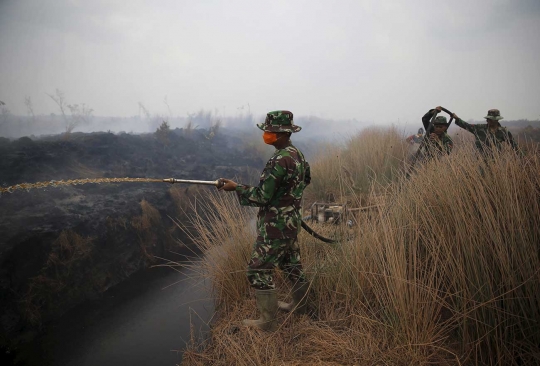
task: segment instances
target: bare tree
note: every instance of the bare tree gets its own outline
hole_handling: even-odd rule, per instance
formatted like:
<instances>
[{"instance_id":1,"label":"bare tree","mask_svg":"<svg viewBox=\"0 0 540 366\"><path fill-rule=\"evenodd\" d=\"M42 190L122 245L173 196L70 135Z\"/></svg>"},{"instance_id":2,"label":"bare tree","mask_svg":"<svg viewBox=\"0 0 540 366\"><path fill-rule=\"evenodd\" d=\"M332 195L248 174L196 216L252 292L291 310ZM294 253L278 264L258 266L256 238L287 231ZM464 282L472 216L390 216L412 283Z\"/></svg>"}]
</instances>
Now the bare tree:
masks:
<instances>
[{"instance_id":1,"label":"bare tree","mask_svg":"<svg viewBox=\"0 0 540 366\"><path fill-rule=\"evenodd\" d=\"M11 115L11 114L10 110L6 107L5 108L5 103L2 102L0 105L0 126L1 126L7 123Z\"/></svg>"},{"instance_id":2,"label":"bare tree","mask_svg":"<svg viewBox=\"0 0 540 366\"><path fill-rule=\"evenodd\" d=\"M67 137L73 131L75 127L82 123L87 123L91 121L93 109L83 103L82 105L76 104L67 104L64 93L60 90L56 89L54 94L47 94L58 106L65 124L65 131ZM68 109L70 113L70 117L66 113L66 109Z\"/></svg>"},{"instance_id":3,"label":"bare tree","mask_svg":"<svg viewBox=\"0 0 540 366\"><path fill-rule=\"evenodd\" d=\"M33 108L33 104L30 96L25 96L25 101L24 101L27 111L28 115L32 118L32 122L35 123L35 114Z\"/></svg>"},{"instance_id":4,"label":"bare tree","mask_svg":"<svg viewBox=\"0 0 540 366\"><path fill-rule=\"evenodd\" d=\"M169 113L169 117L172 118L172 112L168 103L168 99L166 95L164 98L164 103L167 107Z\"/></svg>"},{"instance_id":5,"label":"bare tree","mask_svg":"<svg viewBox=\"0 0 540 366\"><path fill-rule=\"evenodd\" d=\"M151 118L151 114L150 113L141 102L138 103L139 107L139 119L140 117L141 111L142 111L147 119L149 119Z\"/></svg>"},{"instance_id":6,"label":"bare tree","mask_svg":"<svg viewBox=\"0 0 540 366\"><path fill-rule=\"evenodd\" d=\"M66 110L67 106L65 99L65 93L58 89L55 89L55 93L53 94L46 93L58 106L60 110L62 118L64 122L65 126L65 131L68 135L73 129L75 127L71 125L66 114Z\"/></svg>"},{"instance_id":7,"label":"bare tree","mask_svg":"<svg viewBox=\"0 0 540 366\"><path fill-rule=\"evenodd\" d=\"M54 94L50 94L46 93L58 106L61 112L62 117L66 123L67 125L67 118L65 110L67 107L67 105L65 101L65 93L58 89L55 89L55 93Z\"/></svg>"}]
</instances>

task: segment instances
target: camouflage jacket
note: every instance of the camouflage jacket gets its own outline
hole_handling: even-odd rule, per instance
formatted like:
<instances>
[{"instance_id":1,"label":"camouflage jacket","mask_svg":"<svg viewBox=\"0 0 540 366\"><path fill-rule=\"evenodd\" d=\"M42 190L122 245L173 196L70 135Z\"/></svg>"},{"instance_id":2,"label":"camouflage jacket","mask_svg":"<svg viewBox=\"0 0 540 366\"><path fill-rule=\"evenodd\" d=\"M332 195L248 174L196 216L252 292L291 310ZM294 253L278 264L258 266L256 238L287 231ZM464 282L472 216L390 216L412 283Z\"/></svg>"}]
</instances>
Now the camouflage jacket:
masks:
<instances>
[{"instance_id":1,"label":"camouflage jacket","mask_svg":"<svg viewBox=\"0 0 540 366\"><path fill-rule=\"evenodd\" d=\"M277 149L266 165L260 177L259 185L254 187L238 184L236 191L241 205L260 207L257 217L258 241L265 241L273 239L285 239L296 238L301 228L301 214L300 210L303 191L310 182L311 178L309 165L300 151L293 144L281 149Z\"/></svg>"},{"instance_id":2,"label":"camouflage jacket","mask_svg":"<svg viewBox=\"0 0 540 366\"><path fill-rule=\"evenodd\" d=\"M443 133L439 140L436 141L432 140L426 135L425 140L426 148L431 152L436 152L450 154L453 148L453 141L447 133Z\"/></svg>"},{"instance_id":3,"label":"camouflage jacket","mask_svg":"<svg viewBox=\"0 0 540 366\"><path fill-rule=\"evenodd\" d=\"M518 149L517 144L514 140L511 133L505 127L499 126L495 132L491 132L487 124L471 124L464 122L462 119L456 118L456 125L467 130L475 135L475 143L478 150L483 151L485 146L486 147L490 148L494 146L500 149L503 143L509 143L512 148L517 151Z\"/></svg>"},{"instance_id":4,"label":"camouflage jacket","mask_svg":"<svg viewBox=\"0 0 540 366\"><path fill-rule=\"evenodd\" d=\"M430 119L433 117L434 109L429 110L422 118L423 125L426 131L426 135L424 137L425 144L429 151L433 152L433 150L437 151L444 153L450 154L453 148L453 141L447 133L445 132L438 141L434 141L429 138L429 134L431 133L431 129L429 128L430 124Z\"/></svg>"}]
</instances>

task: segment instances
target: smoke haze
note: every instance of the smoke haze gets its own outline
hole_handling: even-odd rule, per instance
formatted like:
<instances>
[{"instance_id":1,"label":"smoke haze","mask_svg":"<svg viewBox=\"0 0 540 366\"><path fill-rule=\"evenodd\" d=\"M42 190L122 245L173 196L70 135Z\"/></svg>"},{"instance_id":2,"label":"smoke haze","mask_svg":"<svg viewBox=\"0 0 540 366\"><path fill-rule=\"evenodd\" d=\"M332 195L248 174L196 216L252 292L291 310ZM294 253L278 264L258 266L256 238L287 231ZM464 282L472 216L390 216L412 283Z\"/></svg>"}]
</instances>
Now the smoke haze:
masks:
<instances>
[{"instance_id":1,"label":"smoke haze","mask_svg":"<svg viewBox=\"0 0 540 366\"><path fill-rule=\"evenodd\" d=\"M225 117L249 112L261 115L270 110L289 109L297 115L339 120L356 120L374 124L417 122L429 108L442 104L464 119L481 119L489 108L498 108L506 119L537 119L540 114L540 41L540 0L433 1L429 0L397 1L215 1L143 0L124 1L32 0L2 0L0 5L0 98L12 114L27 115L24 98L31 97L35 114L59 113L50 96L57 89L64 92L69 103L86 103L96 116L133 116L140 113L138 102L142 103L151 113L184 116L205 108Z\"/></svg>"}]
</instances>

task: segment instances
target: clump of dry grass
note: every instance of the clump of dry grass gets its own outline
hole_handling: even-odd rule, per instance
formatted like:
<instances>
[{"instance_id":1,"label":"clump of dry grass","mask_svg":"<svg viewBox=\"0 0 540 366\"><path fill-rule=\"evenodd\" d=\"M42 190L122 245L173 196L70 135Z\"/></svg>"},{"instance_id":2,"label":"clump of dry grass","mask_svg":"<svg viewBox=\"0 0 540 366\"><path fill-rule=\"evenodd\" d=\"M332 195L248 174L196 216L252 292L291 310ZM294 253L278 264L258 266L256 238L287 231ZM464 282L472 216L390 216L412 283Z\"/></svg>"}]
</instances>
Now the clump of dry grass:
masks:
<instances>
[{"instance_id":1,"label":"clump of dry grass","mask_svg":"<svg viewBox=\"0 0 540 366\"><path fill-rule=\"evenodd\" d=\"M176 209L176 217L183 217L190 211L192 198L202 194L208 189L202 186L194 185L188 185L184 186L180 185L171 185L168 191L170 198L173 202Z\"/></svg>"},{"instance_id":2,"label":"clump of dry grass","mask_svg":"<svg viewBox=\"0 0 540 366\"><path fill-rule=\"evenodd\" d=\"M152 246L155 246L158 239L152 228L162 225L161 216L158 210L147 201L143 199L140 204L142 213L141 216L132 217L131 224L134 229L139 241L139 246L143 255L150 264L156 260L152 252Z\"/></svg>"},{"instance_id":3,"label":"clump of dry grass","mask_svg":"<svg viewBox=\"0 0 540 366\"><path fill-rule=\"evenodd\" d=\"M194 201L192 209L196 214L190 218L195 233L183 229L204 254L203 269L203 275L211 278L215 297L218 306L226 306L245 296L249 287L245 277L244 271L250 256L251 248L255 235L255 225L252 219L254 215L254 209L242 207L236 202L236 195L212 192L206 191L203 199Z\"/></svg>"},{"instance_id":4,"label":"clump of dry grass","mask_svg":"<svg viewBox=\"0 0 540 366\"><path fill-rule=\"evenodd\" d=\"M73 263L89 256L93 249L92 239L83 237L75 232L70 230L64 230L53 244L52 248L46 263L46 268L53 266L64 266L70 268Z\"/></svg>"},{"instance_id":5,"label":"clump of dry grass","mask_svg":"<svg viewBox=\"0 0 540 366\"><path fill-rule=\"evenodd\" d=\"M89 237L84 237L71 230L64 230L53 243L46 263L41 270L40 274L30 279L26 292L21 299L22 310L26 320L31 324L36 325L40 325L44 309L53 308L57 298L62 295L70 279L73 275L72 269L81 264L81 262L91 257L94 247L92 243L93 239Z\"/></svg>"},{"instance_id":6,"label":"clump of dry grass","mask_svg":"<svg viewBox=\"0 0 540 366\"><path fill-rule=\"evenodd\" d=\"M366 164L378 164L377 172L391 172L382 181L377 179L383 173L370 176L373 188L380 195L384 209L366 219L357 227L355 239L331 246L318 242L303 232L300 238L302 260L313 290L313 300L318 310L318 318L280 313L280 328L274 335L240 327L241 319L256 316L255 305L245 278L245 268L255 236L252 220L254 211L239 206L234 195L212 194L204 204L207 215L193 218L200 235L193 238L204 252L204 273L213 283L219 314L210 339L204 344L192 343L183 355L185 365L317 365L377 365L381 364L410 365L502 364L506 365L537 364L540 360L540 335L537 331L540 314L539 240L540 236L540 159L537 151L528 151L523 157L506 149L484 160L470 144L455 150L451 155L416 166L413 174L407 179L379 157L365 158ZM286 296L288 286L278 273L277 282L281 297ZM318 229L327 235L333 235L333 228ZM359 202L353 190L346 199ZM337 178L346 181L342 171L336 171Z\"/></svg>"},{"instance_id":7,"label":"clump of dry grass","mask_svg":"<svg viewBox=\"0 0 540 366\"><path fill-rule=\"evenodd\" d=\"M522 157L509 149L494 153L490 158L484 159L470 145L457 151L455 156L427 164L400 187L400 199L395 200L389 217L395 227L408 228L403 231L401 246L418 251L422 255L417 257L433 270L433 276L439 279L437 290L444 294L444 307L452 313L455 321L451 328L456 334L461 353L469 355L476 364L530 364L539 362L540 335L534 330L540 320L540 310L537 305L540 300L539 264L540 222L540 160L536 150Z\"/></svg>"}]
</instances>

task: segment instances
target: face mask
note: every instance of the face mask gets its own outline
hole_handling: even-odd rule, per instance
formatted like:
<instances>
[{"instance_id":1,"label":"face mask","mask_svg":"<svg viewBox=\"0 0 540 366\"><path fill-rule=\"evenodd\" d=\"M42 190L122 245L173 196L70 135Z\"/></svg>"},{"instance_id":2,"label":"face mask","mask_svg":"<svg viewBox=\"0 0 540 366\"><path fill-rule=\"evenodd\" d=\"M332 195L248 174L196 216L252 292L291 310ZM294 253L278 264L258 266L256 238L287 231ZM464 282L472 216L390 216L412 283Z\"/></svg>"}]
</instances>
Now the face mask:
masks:
<instances>
[{"instance_id":1,"label":"face mask","mask_svg":"<svg viewBox=\"0 0 540 366\"><path fill-rule=\"evenodd\" d=\"M264 131L263 135L263 139L265 143L271 145L276 142L278 138L276 133Z\"/></svg>"}]
</instances>

